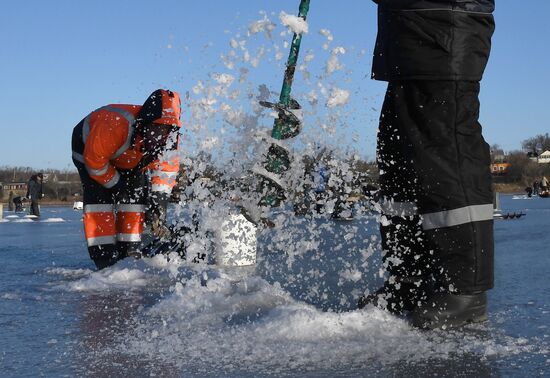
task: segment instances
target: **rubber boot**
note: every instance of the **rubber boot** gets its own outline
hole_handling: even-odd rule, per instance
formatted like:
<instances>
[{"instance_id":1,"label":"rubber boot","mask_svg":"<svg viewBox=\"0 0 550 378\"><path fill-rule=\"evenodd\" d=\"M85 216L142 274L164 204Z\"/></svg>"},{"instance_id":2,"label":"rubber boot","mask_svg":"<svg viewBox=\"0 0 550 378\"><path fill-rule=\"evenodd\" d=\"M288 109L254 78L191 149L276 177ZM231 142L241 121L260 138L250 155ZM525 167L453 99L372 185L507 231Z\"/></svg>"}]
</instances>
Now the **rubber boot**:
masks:
<instances>
[{"instance_id":1,"label":"rubber boot","mask_svg":"<svg viewBox=\"0 0 550 378\"><path fill-rule=\"evenodd\" d=\"M426 300L428 296L427 285L429 279L424 277L393 279L387 281L382 288L378 289L375 293L359 298L358 304L358 308L361 309L370 304L396 315L402 314L406 311L412 311L421 303Z\"/></svg>"},{"instance_id":2,"label":"rubber boot","mask_svg":"<svg viewBox=\"0 0 550 378\"><path fill-rule=\"evenodd\" d=\"M93 260L98 270L101 270L110 266L114 265L118 260L118 258L113 256L99 256Z\"/></svg>"},{"instance_id":3,"label":"rubber boot","mask_svg":"<svg viewBox=\"0 0 550 378\"><path fill-rule=\"evenodd\" d=\"M143 256L140 250L141 242L120 242L120 241L116 243L117 249L118 260L126 259L124 258L128 257L132 257L135 259L139 259Z\"/></svg>"},{"instance_id":4,"label":"rubber boot","mask_svg":"<svg viewBox=\"0 0 550 378\"><path fill-rule=\"evenodd\" d=\"M412 318L413 326L424 329L449 328L456 328L471 323L482 322L487 320L487 299L486 292L478 292L470 294L437 293L431 296L425 304L415 309L412 314Z\"/></svg>"},{"instance_id":5,"label":"rubber boot","mask_svg":"<svg viewBox=\"0 0 550 378\"><path fill-rule=\"evenodd\" d=\"M100 270L115 264L118 260L118 253L114 244L108 244L104 245L99 245L87 247L91 258L94 262L98 270Z\"/></svg>"}]
</instances>

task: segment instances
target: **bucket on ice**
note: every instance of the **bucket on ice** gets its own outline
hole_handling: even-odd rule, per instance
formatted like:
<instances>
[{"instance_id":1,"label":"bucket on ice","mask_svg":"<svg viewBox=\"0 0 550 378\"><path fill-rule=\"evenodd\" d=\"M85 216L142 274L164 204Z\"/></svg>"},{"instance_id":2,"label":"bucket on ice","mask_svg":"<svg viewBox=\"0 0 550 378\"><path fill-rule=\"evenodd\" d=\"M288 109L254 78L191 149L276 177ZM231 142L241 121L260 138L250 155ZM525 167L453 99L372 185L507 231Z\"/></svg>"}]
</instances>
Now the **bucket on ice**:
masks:
<instances>
[{"instance_id":1,"label":"bucket on ice","mask_svg":"<svg viewBox=\"0 0 550 378\"><path fill-rule=\"evenodd\" d=\"M224 266L241 266L254 265L256 261L257 229L255 225L249 221L241 214L231 214L221 223L221 228L215 231L215 261L217 265Z\"/></svg>"}]
</instances>

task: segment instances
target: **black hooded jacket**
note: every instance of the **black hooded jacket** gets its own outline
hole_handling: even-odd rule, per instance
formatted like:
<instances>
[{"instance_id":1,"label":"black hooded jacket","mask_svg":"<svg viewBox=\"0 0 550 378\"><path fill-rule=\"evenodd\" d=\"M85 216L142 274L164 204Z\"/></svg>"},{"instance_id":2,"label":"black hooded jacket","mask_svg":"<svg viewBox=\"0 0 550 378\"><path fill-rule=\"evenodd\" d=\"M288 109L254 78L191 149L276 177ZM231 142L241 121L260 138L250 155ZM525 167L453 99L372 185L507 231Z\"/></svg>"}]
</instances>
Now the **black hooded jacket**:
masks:
<instances>
[{"instance_id":1,"label":"black hooded jacket","mask_svg":"<svg viewBox=\"0 0 550 378\"><path fill-rule=\"evenodd\" d=\"M374 0L378 5L378 33L374 55L372 75L374 79L386 81L399 80L455 80L480 81L489 57L491 36L494 30L494 20L492 14L494 7L494 0Z\"/></svg>"}]
</instances>

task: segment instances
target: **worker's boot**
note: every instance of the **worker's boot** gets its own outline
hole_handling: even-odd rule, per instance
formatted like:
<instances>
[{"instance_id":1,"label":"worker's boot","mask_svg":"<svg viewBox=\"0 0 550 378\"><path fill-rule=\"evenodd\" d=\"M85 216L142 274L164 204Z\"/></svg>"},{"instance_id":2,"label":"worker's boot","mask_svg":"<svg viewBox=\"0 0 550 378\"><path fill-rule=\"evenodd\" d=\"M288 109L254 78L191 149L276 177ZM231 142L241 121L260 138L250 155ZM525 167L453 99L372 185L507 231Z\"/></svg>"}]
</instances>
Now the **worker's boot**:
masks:
<instances>
[{"instance_id":1,"label":"worker's boot","mask_svg":"<svg viewBox=\"0 0 550 378\"><path fill-rule=\"evenodd\" d=\"M114 244L108 244L102 245L92 246L88 247L89 253L91 258L94 262L98 270L106 268L115 264L118 260L118 253Z\"/></svg>"},{"instance_id":2,"label":"worker's boot","mask_svg":"<svg viewBox=\"0 0 550 378\"><path fill-rule=\"evenodd\" d=\"M411 311L428 298L429 278L421 276L396 279L390 279L379 289L375 293L359 298L358 304L358 308L363 308L367 305L370 304L394 314L402 314L406 311Z\"/></svg>"},{"instance_id":3,"label":"worker's boot","mask_svg":"<svg viewBox=\"0 0 550 378\"><path fill-rule=\"evenodd\" d=\"M142 243L138 242L124 242L118 241L116 247L117 245L117 259L120 260L124 259L127 257L132 257L135 259L140 259L143 255L140 249Z\"/></svg>"},{"instance_id":4,"label":"worker's boot","mask_svg":"<svg viewBox=\"0 0 550 378\"><path fill-rule=\"evenodd\" d=\"M412 315L413 326L426 329L447 328L457 328L469 323L484 322L487 318L487 297L485 291L467 294L437 293L433 295L421 306L414 309Z\"/></svg>"},{"instance_id":5,"label":"worker's boot","mask_svg":"<svg viewBox=\"0 0 550 378\"><path fill-rule=\"evenodd\" d=\"M93 259L94 262L98 270L100 270L106 268L115 264L118 260L118 258L114 256L102 255L104 256L99 256Z\"/></svg>"}]
</instances>

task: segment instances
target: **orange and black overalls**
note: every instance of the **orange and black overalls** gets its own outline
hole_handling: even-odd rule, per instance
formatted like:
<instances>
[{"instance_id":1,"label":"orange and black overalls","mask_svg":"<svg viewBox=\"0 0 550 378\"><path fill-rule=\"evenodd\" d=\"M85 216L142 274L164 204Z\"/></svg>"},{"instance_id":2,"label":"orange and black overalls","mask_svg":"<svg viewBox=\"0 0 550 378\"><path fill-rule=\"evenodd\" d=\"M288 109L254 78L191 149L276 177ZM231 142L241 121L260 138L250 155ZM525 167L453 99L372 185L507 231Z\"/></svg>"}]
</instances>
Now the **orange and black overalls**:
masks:
<instances>
[{"instance_id":1,"label":"orange and black overalls","mask_svg":"<svg viewBox=\"0 0 550 378\"><path fill-rule=\"evenodd\" d=\"M135 134L136 118L142 106L136 105L112 104L95 110L77 124L73 131L72 140L73 161L79 172L83 187L84 217L84 230L90 256L99 268L111 265L117 260L125 257L128 251L139 247L144 222L147 196L156 193L169 195L176 181L179 165L178 156L172 156L170 161L158 161L152 164L146 170L135 170L144 155L141 150L142 142L140 136ZM112 188L117 185L122 175L133 175L134 187L130 197L122 201L115 198Z\"/></svg>"}]
</instances>

